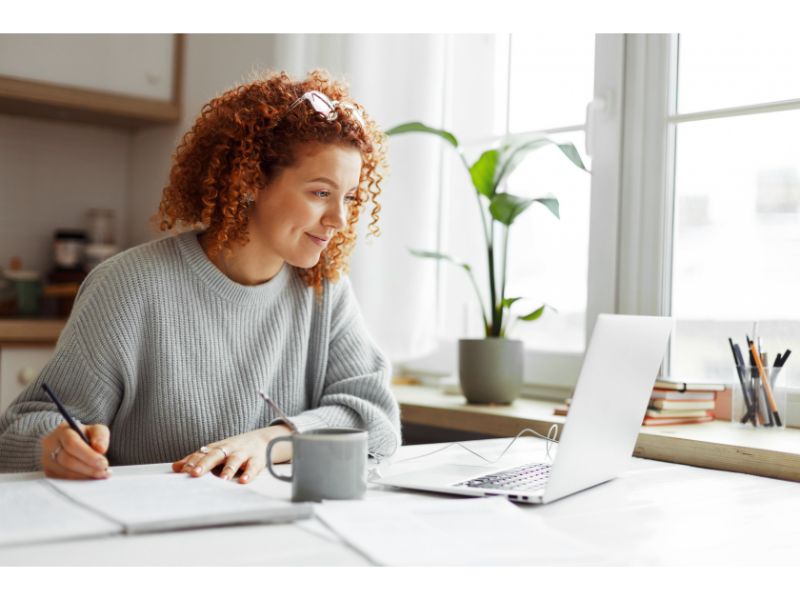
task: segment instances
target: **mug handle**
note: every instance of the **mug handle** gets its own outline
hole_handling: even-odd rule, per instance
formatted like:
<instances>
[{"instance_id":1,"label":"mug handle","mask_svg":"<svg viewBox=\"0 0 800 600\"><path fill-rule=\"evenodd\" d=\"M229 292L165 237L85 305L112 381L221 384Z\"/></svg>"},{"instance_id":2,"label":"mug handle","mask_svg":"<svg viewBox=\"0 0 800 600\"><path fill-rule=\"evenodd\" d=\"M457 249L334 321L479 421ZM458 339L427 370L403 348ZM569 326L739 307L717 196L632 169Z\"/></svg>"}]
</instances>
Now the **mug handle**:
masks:
<instances>
[{"instance_id":1,"label":"mug handle","mask_svg":"<svg viewBox=\"0 0 800 600\"><path fill-rule=\"evenodd\" d=\"M280 475L273 470L272 455L272 449L275 444L282 441L286 441L292 443L292 436L280 436L269 441L266 451L266 459L267 467L271 475L276 478L283 481L290 482L294 479L292 475L288 476Z\"/></svg>"}]
</instances>

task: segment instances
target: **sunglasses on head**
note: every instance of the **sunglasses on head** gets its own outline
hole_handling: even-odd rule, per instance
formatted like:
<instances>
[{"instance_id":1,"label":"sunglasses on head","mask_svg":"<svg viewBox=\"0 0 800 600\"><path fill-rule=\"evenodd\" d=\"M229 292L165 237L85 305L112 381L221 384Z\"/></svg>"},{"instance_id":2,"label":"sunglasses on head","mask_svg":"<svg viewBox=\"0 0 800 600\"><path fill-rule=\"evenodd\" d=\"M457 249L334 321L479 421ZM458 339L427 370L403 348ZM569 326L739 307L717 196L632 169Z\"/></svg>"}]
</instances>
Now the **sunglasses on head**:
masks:
<instances>
[{"instance_id":1,"label":"sunglasses on head","mask_svg":"<svg viewBox=\"0 0 800 600\"><path fill-rule=\"evenodd\" d=\"M343 102L332 100L326 95L319 91L310 91L305 93L292 103L287 110L287 114L305 101L319 114L323 115L328 121L332 121L338 118L338 109L347 109L354 117L363 129L365 126L363 116L360 110L354 105L348 102Z\"/></svg>"}]
</instances>

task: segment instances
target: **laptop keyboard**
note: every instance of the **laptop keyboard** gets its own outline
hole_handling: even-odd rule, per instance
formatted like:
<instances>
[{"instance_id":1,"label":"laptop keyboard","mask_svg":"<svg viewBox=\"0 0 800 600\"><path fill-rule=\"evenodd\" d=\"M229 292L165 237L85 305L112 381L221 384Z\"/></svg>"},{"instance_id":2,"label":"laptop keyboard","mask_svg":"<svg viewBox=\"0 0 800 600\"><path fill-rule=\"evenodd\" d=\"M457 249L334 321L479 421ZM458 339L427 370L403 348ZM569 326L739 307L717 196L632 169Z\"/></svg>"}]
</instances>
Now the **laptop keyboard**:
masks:
<instances>
[{"instance_id":1,"label":"laptop keyboard","mask_svg":"<svg viewBox=\"0 0 800 600\"><path fill-rule=\"evenodd\" d=\"M530 491L543 488L550 475L551 465L542 463L532 463L465 481L455 485L464 487Z\"/></svg>"}]
</instances>

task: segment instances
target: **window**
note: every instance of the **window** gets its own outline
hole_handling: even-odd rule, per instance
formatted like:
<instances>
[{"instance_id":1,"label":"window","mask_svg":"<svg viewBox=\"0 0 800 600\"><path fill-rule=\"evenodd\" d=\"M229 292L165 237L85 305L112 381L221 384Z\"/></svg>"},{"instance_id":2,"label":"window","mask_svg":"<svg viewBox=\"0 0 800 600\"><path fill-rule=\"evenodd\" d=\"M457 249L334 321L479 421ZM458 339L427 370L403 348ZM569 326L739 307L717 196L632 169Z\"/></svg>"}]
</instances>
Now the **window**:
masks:
<instances>
[{"instance_id":1,"label":"window","mask_svg":"<svg viewBox=\"0 0 800 600\"><path fill-rule=\"evenodd\" d=\"M677 110L667 119L675 128L674 186L674 234L672 246L671 312L678 322L671 350L671 374L685 379L730 380L734 378L728 336L743 345L746 334L752 335L755 320L770 361L787 348L800 348L800 280L793 271L800 260L800 141L794 133L800 129L800 73L796 68L800 55L800 42L792 37L772 34L728 35L716 33L701 35L682 35L678 37L677 68ZM787 369L794 379L783 383L800 388L800 370Z\"/></svg>"},{"instance_id":2,"label":"window","mask_svg":"<svg viewBox=\"0 0 800 600\"><path fill-rule=\"evenodd\" d=\"M526 344L525 380L538 395L563 399L577 379L589 327L598 312L614 312L614 296L607 291L616 279L616 227L619 191L618 186L624 37L620 35L454 35L449 37L448 64L445 74L445 120L441 126L457 135L462 150L470 164L507 134L541 133L558 142L569 141L575 145L591 175L573 166L554 145L532 152L508 181L508 191L530 197L552 192L560 201L561 220L539 205L532 206L511 229L506 296L523 296L529 301L517 303L521 312L546 303L557 308L534 323L516 322L509 334ZM454 152L442 144L443 169L438 250L470 264L477 282L486 296L487 258L475 194L463 164ZM419 372L454 372L457 338L483 336L479 305L471 285L463 270L438 262L438 336L441 346L435 353L403 365ZM586 107L598 93L617 97L593 126L592 146L599 150L590 156L586 149ZM589 235L593 228L601 234Z\"/></svg>"},{"instance_id":3,"label":"window","mask_svg":"<svg viewBox=\"0 0 800 600\"><path fill-rule=\"evenodd\" d=\"M509 243L508 296L531 298L526 308L530 311L543 303L551 304L558 312L548 311L535 323L517 322L513 334L530 348L548 351L582 353L585 347L585 337L591 176L572 165L556 147L548 146L530 154L508 181L509 192L526 197L540 197L552 192L559 200L561 219L556 219L544 206L534 205L513 224ZM585 152L585 123L586 105L593 99L595 36L590 34L538 33L534 35L511 35L511 44L508 95L508 133L516 134L541 131L556 142L570 141L576 146L588 169L592 164Z\"/></svg>"},{"instance_id":4,"label":"window","mask_svg":"<svg viewBox=\"0 0 800 600\"><path fill-rule=\"evenodd\" d=\"M562 311L538 322L518 324L513 333L527 342L526 382L565 388L575 384L586 336L599 312L673 315L677 322L665 364L666 373L683 379L734 381L728 338L751 334L755 320L770 358L790 347L800 353L800 285L792 269L800 257L800 143L793 134L800 122L800 42L779 35L743 36L712 33L701 37L664 34L597 35L592 42L581 36L452 36L450 119L444 127L458 133L469 161L507 132L542 131L555 138L572 140L592 170L591 178L543 151L532 154L509 185L518 193L552 192L561 200L562 222L533 209L512 230L510 293L553 304ZM485 279L485 258L474 194L461 164L453 157L445 164L440 249L473 264L478 282ZM481 335L479 313L463 271L440 265L440 337L448 340ZM584 150L587 130L581 110L590 100L597 108L590 129L591 159ZM800 369L791 369L784 384L800 389Z\"/></svg>"}]
</instances>

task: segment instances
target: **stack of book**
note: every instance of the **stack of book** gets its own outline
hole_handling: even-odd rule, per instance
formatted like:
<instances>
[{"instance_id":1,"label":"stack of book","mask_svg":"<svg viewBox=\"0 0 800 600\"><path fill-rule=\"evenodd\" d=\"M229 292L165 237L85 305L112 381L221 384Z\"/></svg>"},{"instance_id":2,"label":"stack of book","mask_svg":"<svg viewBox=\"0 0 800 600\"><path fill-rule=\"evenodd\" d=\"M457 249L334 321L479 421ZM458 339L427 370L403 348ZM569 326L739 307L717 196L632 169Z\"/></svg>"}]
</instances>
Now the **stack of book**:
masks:
<instances>
[{"instance_id":1,"label":"stack of book","mask_svg":"<svg viewBox=\"0 0 800 600\"><path fill-rule=\"evenodd\" d=\"M644 426L676 425L709 422L714 419L714 412L719 395L725 391L725 386L721 384L709 383L685 383L661 379L657 379L652 392L649 405L643 422Z\"/></svg>"}]
</instances>

